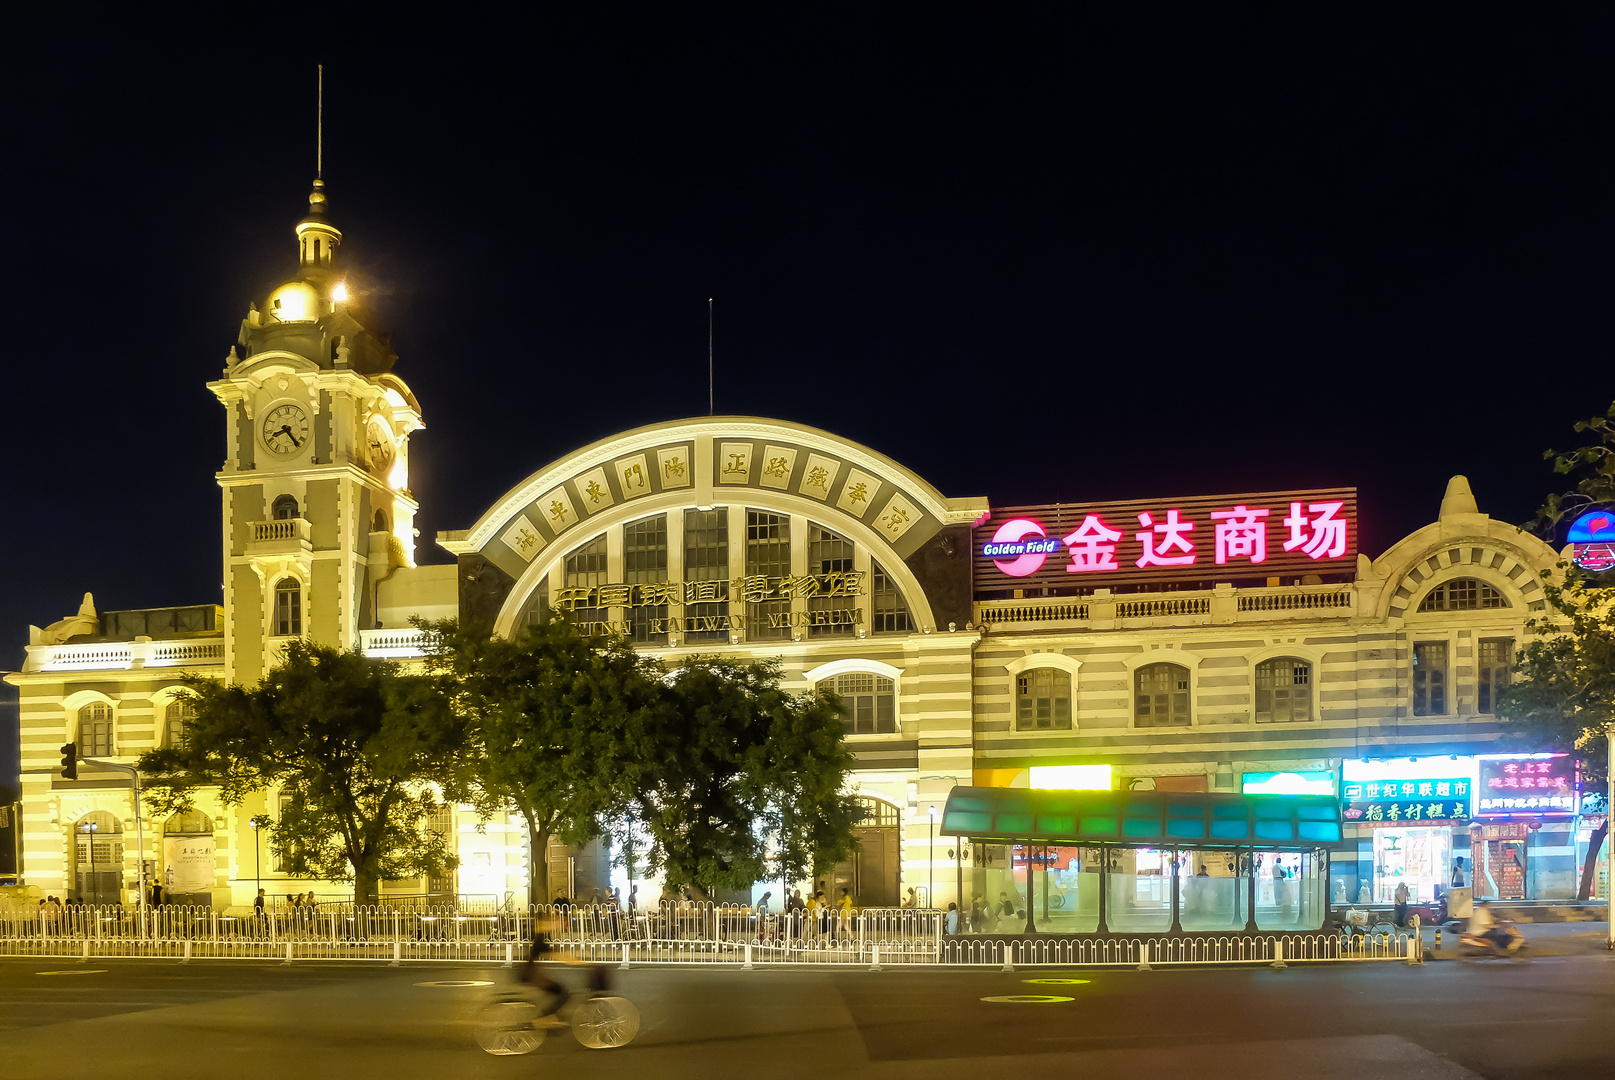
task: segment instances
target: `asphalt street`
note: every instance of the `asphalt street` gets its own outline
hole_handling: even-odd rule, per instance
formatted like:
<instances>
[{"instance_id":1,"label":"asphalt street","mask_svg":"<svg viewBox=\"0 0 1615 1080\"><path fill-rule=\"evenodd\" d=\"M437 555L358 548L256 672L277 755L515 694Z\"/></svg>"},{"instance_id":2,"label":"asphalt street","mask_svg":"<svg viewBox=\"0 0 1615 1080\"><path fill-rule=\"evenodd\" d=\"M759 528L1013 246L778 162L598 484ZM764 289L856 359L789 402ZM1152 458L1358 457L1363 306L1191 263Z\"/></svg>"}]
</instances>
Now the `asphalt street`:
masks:
<instances>
[{"instance_id":1,"label":"asphalt street","mask_svg":"<svg viewBox=\"0 0 1615 1080\"><path fill-rule=\"evenodd\" d=\"M1599 947L1598 925L1534 930L1539 954L1529 962L1438 962L1412 968L1396 963L1242 968L1002 971L640 968L619 975L618 991L637 1003L644 1021L639 1039L623 1050L587 1050L562 1032L529 1057L495 1058L476 1048L470 1018L493 988L460 983L507 980L509 972L466 965L267 964L230 962L0 960L0 1076L8 1078L294 1078L339 1074L390 1080L531 1077L944 1077L1075 1076L1279 1078L1609 1077L1615 1074L1615 956ZM984 999L1027 995L1070 1000L1005 1002Z\"/></svg>"}]
</instances>

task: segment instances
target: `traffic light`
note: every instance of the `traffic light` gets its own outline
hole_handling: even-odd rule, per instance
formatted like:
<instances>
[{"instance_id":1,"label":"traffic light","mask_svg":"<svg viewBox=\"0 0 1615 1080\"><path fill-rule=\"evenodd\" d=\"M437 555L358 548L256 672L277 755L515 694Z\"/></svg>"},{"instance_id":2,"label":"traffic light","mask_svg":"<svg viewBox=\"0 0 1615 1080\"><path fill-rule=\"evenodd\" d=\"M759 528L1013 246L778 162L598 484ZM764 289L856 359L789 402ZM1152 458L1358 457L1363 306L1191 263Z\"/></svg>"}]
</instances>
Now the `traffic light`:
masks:
<instances>
[{"instance_id":1,"label":"traffic light","mask_svg":"<svg viewBox=\"0 0 1615 1080\"><path fill-rule=\"evenodd\" d=\"M61 746L60 751L62 755L61 762L62 774L65 779L75 780L78 778L77 771L77 752L76 743L70 743Z\"/></svg>"}]
</instances>

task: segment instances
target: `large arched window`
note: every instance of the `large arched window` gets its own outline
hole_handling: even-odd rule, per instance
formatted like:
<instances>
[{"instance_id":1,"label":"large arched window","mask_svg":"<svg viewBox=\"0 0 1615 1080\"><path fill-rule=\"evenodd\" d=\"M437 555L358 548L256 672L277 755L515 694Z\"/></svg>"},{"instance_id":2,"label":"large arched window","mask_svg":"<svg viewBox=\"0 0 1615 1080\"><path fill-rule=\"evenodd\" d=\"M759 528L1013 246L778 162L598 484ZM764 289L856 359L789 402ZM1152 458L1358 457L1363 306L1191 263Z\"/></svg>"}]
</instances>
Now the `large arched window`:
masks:
<instances>
[{"instance_id":1,"label":"large arched window","mask_svg":"<svg viewBox=\"0 0 1615 1080\"><path fill-rule=\"evenodd\" d=\"M1255 722L1260 723L1306 722L1313 719L1312 699L1312 669L1309 663L1298 658L1286 657L1264 661L1257 665L1255 675Z\"/></svg>"},{"instance_id":2,"label":"large arched window","mask_svg":"<svg viewBox=\"0 0 1615 1080\"><path fill-rule=\"evenodd\" d=\"M1016 729L1023 730L1069 729L1071 725L1071 676L1069 672L1053 668L1038 668L1022 672L1016 676Z\"/></svg>"},{"instance_id":3,"label":"large arched window","mask_svg":"<svg viewBox=\"0 0 1615 1080\"><path fill-rule=\"evenodd\" d=\"M296 636L302 634L302 612L301 583L294 578L288 577L280 580L275 586L274 607L274 635L279 636Z\"/></svg>"},{"instance_id":4,"label":"large arched window","mask_svg":"<svg viewBox=\"0 0 1615 1080\"><path fill-rule=\"evenodd\" d=\"M1431 590L1420 603L1418 612L1433 612L1479 610L1505 608L1510 606L1506 597L1492 585L1474 578L1460 578L1442 583Z\"/></svg>"},{"instance_id":5,"label":"large arched window","mask_svg":"<svg viewBox=\"0 0 1615 1080\"><path fill-rule=\"evenodd\" d=\"M1156 663L1140 667L1135 674L1135 727L1187 726L1191 723L1190 704L1190 673L1186 667L1170 663Z\"/></svg>"},{"instance_id":6,"label":"large arched window","mask_svg":"<svg viewBox=\"0 0 1615 1080\"><path fill-rule=\"evenodd\" d=\"M94 702L79 709L77 742L79 757L109 757L113 751L113 727L111 706L102 702Z\"/></svg>"},{"instance_id":7,"label":"large arched window","mask_svg":"<svg viewBox=\"0 0 1615 1080\"><path fill-rule=\"evenodd\" d=\"M188 700L170 702L165 711L164 740L163 745L170 748L181 748L185 743L184 724L195 717L194 705Z\"/></svg>"},{"instance_id":8,"label":"large arched window","mask_svg":"<svg viewBox=\"0 0 1615 1080\"><path fill-rule=\"evenodd\" d=\"M834 677L832 689L842 699L844 723L848 734L890 734L896 732L896 708L894 679L866 672L848 672Z\"/></svg>"}]
</instances>

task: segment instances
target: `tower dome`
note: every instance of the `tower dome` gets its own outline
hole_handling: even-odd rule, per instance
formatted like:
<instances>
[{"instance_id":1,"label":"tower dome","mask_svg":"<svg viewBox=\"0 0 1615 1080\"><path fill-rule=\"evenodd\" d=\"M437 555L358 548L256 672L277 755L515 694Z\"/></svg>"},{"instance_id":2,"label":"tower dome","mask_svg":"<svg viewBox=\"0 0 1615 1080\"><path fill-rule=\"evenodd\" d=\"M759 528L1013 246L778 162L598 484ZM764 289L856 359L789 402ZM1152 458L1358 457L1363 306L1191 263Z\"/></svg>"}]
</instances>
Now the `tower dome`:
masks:
<instances>
[{"instance_id":1,"label":"tower dome","mask_svg":"<svg viewBox=\"0 0 1615 1080\"><path fill-rule=\"evenodd\" d=\"M296 226L299 248L300 265L305 268L328 268L332 266L336 252L342 240L342 234L327 220L328 201L322 179L315 178L309 198L309 212Z\"/></svg>"}]
</instances>

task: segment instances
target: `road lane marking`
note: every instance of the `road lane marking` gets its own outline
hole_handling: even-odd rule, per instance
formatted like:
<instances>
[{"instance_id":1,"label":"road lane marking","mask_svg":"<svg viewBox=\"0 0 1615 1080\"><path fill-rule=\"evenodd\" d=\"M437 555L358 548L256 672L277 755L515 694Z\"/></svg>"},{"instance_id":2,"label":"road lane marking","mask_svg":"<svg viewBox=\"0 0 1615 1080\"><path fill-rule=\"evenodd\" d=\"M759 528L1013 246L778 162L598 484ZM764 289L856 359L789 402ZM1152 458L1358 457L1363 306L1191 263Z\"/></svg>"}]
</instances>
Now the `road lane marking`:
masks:
<instances>
[{"instance_id":1,"label":"road lane marking","mask_svg":"<svg viewBox=\"0 0 1615 1080\"><path fill-rule=\"evenodd\" d=\"M107 973L107 969L63 969L59 970L42 971L34 973L37 975L47 976L62 975L82 975L103 973Z\"/></svg>"},{"instance_id":2,"label":"road lane marking","mask_svg":"<svg viewBox=\"0 0 1615 1080\"><path fill-rule=\"evenodd\" d=\"M1075 978L1032 978L1021 980L1029 984L1054 984L1063 985L1088 984L1092 980Z\"/></svg>"},{"instance_id":3,"label":"road lane marking","mask_svg":"<svg viewBox=\"0 0 1615 1080\"><path fill-rule=\"evenodd\" d=\"M414 983L414 985L420 987L478 987L495 985L489 980L440 980Z\"/></svg>"},{"instance_id":4,"label":"road lane marking","mask_svg":"<svg viewBox=\"0 0 1615 1080\"><path fill-rule=\"evenodd\" d=\"M1045 995L1000 995L983 997L979 1000L984 1002L997 1003L1053 1003L1074 1001L1074 998L1069 997Z\"/></svg>"}]
</instances>

